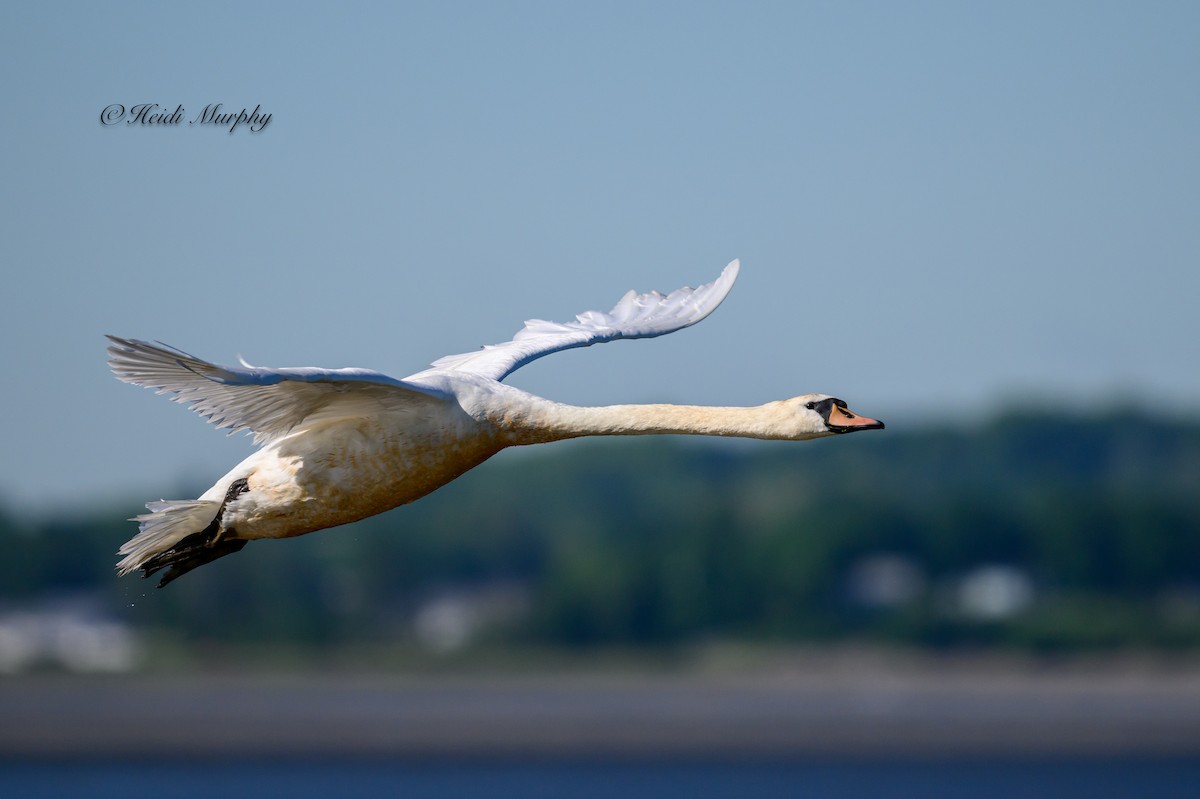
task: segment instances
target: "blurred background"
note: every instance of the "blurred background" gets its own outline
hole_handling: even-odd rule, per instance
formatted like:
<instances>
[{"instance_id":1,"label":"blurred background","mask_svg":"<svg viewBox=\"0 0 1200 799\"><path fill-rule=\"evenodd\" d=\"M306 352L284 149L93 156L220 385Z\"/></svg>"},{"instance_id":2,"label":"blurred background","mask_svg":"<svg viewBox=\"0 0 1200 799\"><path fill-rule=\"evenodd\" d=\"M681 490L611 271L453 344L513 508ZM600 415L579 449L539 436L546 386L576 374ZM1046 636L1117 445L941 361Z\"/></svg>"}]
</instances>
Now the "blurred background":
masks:
<instances>
[{"instance_id":1,"label":"blurred background","mask_svg":"<svg viewBox=\"0 0 1200 799\"><path fill-rule=\"evenodd\" d=\"M13 3L0 10L0 48L7 127L0 206L5 223L6 440L0 466L0 784L35 786L84 777L52 764L89 762L92 791L133 761L181 790L195 758L361 757L417 772L430 793L556 795L597 783L591 766L479 767L478 763L606 763L610 789L633 794L664 781L689 797L803 784L825 796L878 795L880 785L907 785L922 795L1011 795L1013 774L1048 795L1179 795L1200 776L1200 379L1196 358L1200 188L1198 7L1191 3L613 4L407 2L393 5L213 4L189 9L151 4ZM702 325L663 339L576 350L522 368L509 382L559 401L747 405L819 390L889 424L885 432L801 444L691 440L579 441L501 455L412 507L293 541L256 543L165 588L113 574L114 554L146 500L195 497L251 450L173 404L113 380L105 364L103 333L161 340L215 362L370 367L403 377L441 356L509 338L525 318L564 320L637 291L706 283L737 256L743 273L727 302ZM220 113L258 112L259 126L207 123L203 109L221 103ZM140 104L179 118L178 124L138 124ZM352 784L328 769L304 775L308 786ZM467 769L475 783L438 783Z\"/></svg>"}]
</instances>

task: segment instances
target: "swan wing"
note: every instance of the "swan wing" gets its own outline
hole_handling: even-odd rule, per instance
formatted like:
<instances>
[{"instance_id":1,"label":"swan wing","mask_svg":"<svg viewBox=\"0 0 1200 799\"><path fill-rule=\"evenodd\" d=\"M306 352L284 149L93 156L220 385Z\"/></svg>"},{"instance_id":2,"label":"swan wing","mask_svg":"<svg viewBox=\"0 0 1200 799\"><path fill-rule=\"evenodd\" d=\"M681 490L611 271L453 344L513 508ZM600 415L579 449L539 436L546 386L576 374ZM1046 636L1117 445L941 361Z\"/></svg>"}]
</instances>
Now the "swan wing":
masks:
<instances>
[{"instance_id":1,"label":"swan wing","mask_svg":"<svg viewBox=\"0 0 1200 799\"><path fill-rule=\"evenodd\" d=\"M217 365L162 344L109 336L109 365L116 376L124 382L156 389L158 394L172 394L172 400L186 405L219 428L229 429L231 434L241 430L253 432L255 444L284 437L303 422L359 415L373 415L383 410L444 401L447 395L432 388L414 385L371 370L304 368L268 369L243 363L241 367Z\"/></svg>"},{"instance_id":2,"label":"swan wing","mask_svg":"<svg viewBox=\"0 0 1200 799\"><path fill-rule=\"evenodd\" d=\"M615 340L656 337L693 325L708 316L728 294L739 272L739 261L735 260L726 266L716 280L696 288L684 287L665 295L655 291L642 294L630 291L608 312L588 311L578 315L575 322L559 323L532 319L507 342L485 346L477 351L443 357L432 363L434 370L466 371L498 381L527 363L553 352Z\"/></svg>"}]
</instances>

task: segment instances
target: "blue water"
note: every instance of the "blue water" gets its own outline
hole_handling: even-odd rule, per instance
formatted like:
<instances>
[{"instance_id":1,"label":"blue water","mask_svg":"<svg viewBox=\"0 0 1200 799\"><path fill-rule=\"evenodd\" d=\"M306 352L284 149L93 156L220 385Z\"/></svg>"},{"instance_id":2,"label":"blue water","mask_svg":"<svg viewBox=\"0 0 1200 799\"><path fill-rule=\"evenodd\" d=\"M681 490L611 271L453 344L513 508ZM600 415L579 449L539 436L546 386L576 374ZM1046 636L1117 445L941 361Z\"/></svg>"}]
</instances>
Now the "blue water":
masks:
<instances>
[{"instance_id":1,"label":"blue water","mask_svg":"<svg viewBox=\"0 0 1200 799\"><path fill-rule=\"evenodd\" d=\"M842 761L610 763L598 762L474 762L448 761L391 763L380 761L90 762L80 763L0 761L0 797L82 797L98 799L150 796L163 799L235 799L239 797L396 797L428 799L586 799L608 797L623 799L698 799L772 797L939 799L943 797L1046 799L1200 798L1200 759L1106 759L1030 760L1008 759L922 761L898 760L846 760Z\"/></svg>"}]
</instances>

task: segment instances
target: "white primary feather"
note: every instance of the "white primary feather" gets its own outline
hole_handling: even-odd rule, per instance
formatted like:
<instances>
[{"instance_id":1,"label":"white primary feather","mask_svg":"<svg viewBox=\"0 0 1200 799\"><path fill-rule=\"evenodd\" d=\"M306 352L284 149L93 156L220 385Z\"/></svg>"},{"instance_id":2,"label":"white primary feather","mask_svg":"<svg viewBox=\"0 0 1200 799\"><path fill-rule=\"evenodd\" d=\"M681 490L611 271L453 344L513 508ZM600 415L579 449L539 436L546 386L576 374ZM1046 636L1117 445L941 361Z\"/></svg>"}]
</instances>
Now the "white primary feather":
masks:
<instances>
[{"instance_id":1,"label":"white primary feather","mask_svg":"<svg viewBox=\"0 0 1200 799\"><path fill-rule=\"evenodd\" d=\"M498 381L531 361L557 351L616 340L655 337L676 331L699 322L715 310L731 289L739 270L739 261L735 260L727 265L715 281L695 288L685 287L664 295L656 291L640 294L630 290L609 312L587 311L578 315L575 322L559 323L536 319L527 321L511 340L500 344L486 345L478 351L447 356L432 362L433 370L465 371ZM424 372L409 379L428 374Z\"/></svg>"},{"instance_id":2,"label":"white primary feather","mask_svg":"<svg viewBox=\"0 0 1200 799\"><path fill-rule=\"evenodd\" d=\"M184 404L220 428L252 431L256 444L284 437L304 421L374 413L407 404L444 400L445 396L432 388L411 384L371 370L351 368L345 369L295 368L271 369L248 366L238 367L216 365L168 346L110 336L109 365L118 378L129 383L157 389L157 393L174 395L171 400Z\"/></svg>"}]
</instances>

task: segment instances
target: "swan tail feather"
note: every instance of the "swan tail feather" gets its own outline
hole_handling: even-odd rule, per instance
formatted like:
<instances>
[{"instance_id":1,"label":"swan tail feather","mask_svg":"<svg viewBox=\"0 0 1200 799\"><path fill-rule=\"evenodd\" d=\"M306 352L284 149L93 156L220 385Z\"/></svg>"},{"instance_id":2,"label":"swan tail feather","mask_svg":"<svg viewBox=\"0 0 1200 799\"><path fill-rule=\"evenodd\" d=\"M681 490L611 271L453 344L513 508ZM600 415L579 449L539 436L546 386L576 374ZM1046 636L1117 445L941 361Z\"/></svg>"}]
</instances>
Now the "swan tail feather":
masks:
<instances>
[{"instance_id":1,"label":"swan tail feather","mask_svg":"<svg viewBox=\"0 0 1200 799\"><path fill-rule=\"evenodd\" d=\"M140 569L145 579L163 568L169 569L157 586L161 588L183 574L199 566L241 549L248 541L222 533L221 520L226 504L247 489L245 480L237 480L229 488L224 501L202 500L163 500L147 503L148 513L130 519L139 523L139 533L119 548L118 554L124 556L117 564L118 576L124 576Z\"/></svg>"}]
</instances>

